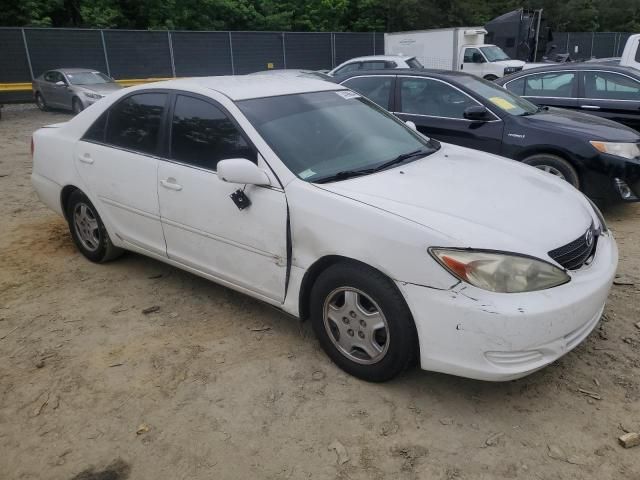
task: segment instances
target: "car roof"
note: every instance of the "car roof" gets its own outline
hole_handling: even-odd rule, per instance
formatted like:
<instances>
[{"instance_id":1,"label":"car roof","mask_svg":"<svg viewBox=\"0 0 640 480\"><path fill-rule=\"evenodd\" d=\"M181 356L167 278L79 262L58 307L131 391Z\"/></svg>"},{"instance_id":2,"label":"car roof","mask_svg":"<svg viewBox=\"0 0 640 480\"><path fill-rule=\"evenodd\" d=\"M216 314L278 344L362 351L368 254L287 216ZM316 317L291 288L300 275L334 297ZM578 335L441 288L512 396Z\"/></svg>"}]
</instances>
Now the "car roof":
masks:
<instances>
[{"instance_id":1,"label":"car roof","mask_svg":"<svg viewBox=\"0 0 640 480\"><path fill-rule=\"evenodd\" d=\"M370 56L355 57L345 61L344 63L359 61L370 61L374 60L391 61L400 59L401 60L408 60L415 57L408 55L372 55Z\"/></svg>"},{"instance_id":2,"label":"car roof","mask_svg":"<svg viewBox=\"0 0 640 480\"><path fill-rule=\"evenodd\" d=\"M86 68L56 68L58 69L47 70L50 71L57 71L63 73L71 73L90 72L98 72L100 71L96 69Z\"/></svg>"},{"instance_id":3,"label":"car roof","mask_svg":"<svg viewBox=\"0 0 640 480\"><path fill-rule=\"evenodd\" d=\"M454 81L458 78L463 78L474 77L473 75L463 72L421 68L423 69L411 69L404 68L400 69L368 70L359 70L340 75L335 75L334 80L338 83L352 77L375 75L388 75L417 76L417 77L426 76L435 78L446 79Z\"/></svg>"},{"instance_id":4,"label":"car roof","mask_svg":"<svg viewBox=\"0 0 640 480\"><path fill-rule=\"evenodd\" d=\"M196 77L157 82L144 85L149 88L166 88L179 89L188 91L194 88L213 90L223 94L233 100L241 100L304 93L339 90L345 88L323 80L309 77L290 75L240 75L238 76Z\"/></svg>"},{"instance_id":5,"label":"car roof","mask_svg":"<svg viewBox=\"0 0 640 480\"><path fill-rule=\"evenodd\" d=\"M556 64L549 64L549 66L544 66L523 70L497 80L496 83L503 84L513 79L528 75L533 73L556 72L576 70L603 70L631 75L636 77L640 77L640 73L635 69L631 67L627 67L608 63L586 62L566 62L568 63Z\"/></svg>"}]
</instances>

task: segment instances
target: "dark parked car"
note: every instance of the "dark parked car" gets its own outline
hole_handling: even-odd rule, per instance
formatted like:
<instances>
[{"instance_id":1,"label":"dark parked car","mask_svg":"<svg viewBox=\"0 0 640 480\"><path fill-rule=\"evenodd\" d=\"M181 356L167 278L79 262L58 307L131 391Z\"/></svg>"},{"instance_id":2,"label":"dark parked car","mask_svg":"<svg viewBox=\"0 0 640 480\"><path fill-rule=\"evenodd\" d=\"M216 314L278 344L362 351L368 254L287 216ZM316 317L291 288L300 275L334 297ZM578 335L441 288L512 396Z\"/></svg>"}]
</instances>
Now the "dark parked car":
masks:
<instances>
[{"instance_id":1,"label":"dark parked car","mask_svg":"<svg viewBox=\"0 0 640 480\"><path fill-rule=\"evenodd\" d=\"M512 92L529 100L537 105L552 106L585 111L626 125L640 131L640 72L633 68L619 66L605 60L590 62L553 65L527 70L499 79L496 83L503 86Z\"/></svg>"},{"instance_id":2,"label":"dark parked car","mask_svg":"<svg viewBox=\"0 0 640 480\"><path fill-rule=\"evenodd\" d=\"M492 153L521 161L567 180L589 196L603 202L640 200L640 134L632 129L608 120L579 112L537 106L492 83L464 73L426 70L387 70L372 72L359 72L336 78L335 81L359 92L404 120L413 122L419 131L438 140Z\"/></svg>"}]
</instances>

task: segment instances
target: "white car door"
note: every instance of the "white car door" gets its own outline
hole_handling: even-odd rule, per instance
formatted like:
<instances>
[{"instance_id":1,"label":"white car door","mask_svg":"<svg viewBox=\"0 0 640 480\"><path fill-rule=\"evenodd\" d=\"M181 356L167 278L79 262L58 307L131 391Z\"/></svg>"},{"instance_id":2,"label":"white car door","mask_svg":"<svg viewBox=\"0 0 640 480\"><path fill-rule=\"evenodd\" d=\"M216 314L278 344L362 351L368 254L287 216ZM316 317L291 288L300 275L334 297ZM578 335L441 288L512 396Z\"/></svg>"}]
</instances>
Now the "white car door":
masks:
<instances>
[{"instance_id":1,"label":"white car door","mask_svg":"<svg viewBox=\"0 0 640 480\"><path fill-rule=\"evenodd\" d=\"M480 77L484 77L485 61L484 57L478 48L473 48L467 47L464 51L463 60L462 71L466 73L472 74Z\"/></svg>"},{"instance_id":2,"label":"white car door","mask_svg":"<svg viewBox=\"0 0 640 480\"><path fill-rule=\"evenodd\" d=\"M244 192L252 203L249 207L239 210L230 195L244 186L219 181L215 171L217 163L221 159L244 158L257 162L259 155L224 109L212 100L185 93L176 95L170 118L171 130L166 161L160 161L158 173L158 191L161 219L166 241L168 258L217 278L223 283L249 290L277 302L284 302L287 267L287 206L285 194L271 173L274 187L246 186ZM259 166L267 167L261 158Z\"/></svg>"},{"instance_id":3,"label":"white car door","mask_svg":"<svg viewBox=\"0 0 640 480\"><path fill-rule=\"evenodd\" d=\"M169 95L165 92L151 92L131 95L123 98L96 120L76 147L75 160L80 176L87 185L90 198L99 203L96 207L102 216L106 216L116 234L132 246L166 257L166 248L161 224L157 189L158 149L160 145L163 119Z\"/></svg>"}]
</instances>

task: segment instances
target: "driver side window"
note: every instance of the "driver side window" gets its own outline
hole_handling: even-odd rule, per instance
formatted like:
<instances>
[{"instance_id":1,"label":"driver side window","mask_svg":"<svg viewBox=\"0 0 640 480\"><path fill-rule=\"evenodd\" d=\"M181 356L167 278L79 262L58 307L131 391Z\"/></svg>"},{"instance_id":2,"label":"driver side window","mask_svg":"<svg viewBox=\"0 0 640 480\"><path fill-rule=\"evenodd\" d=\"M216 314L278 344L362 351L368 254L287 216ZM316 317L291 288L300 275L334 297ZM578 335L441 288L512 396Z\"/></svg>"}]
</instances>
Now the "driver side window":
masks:
<instances>
[{"instance_id":1,"label":"driver side window","mask_svg":"<svg viewBox=\"0 0 640 480\"><path fill-rule=\"evenodd\" d=\"M466 50L465 48L464 59L464 63L474 63L474 54L476 54L480 56L483 56L477 48L467 48Z\"/></svg>"},{"instance_id":2,"label":"driver side window","mask_svg":"<svg viewBox=\"0 0 640 480\"><path fill-rule=\"evenodd\" d=\"M432 79L422 78L402 78L401 83L401 113L457 119L464 119L464 111L471 106L480 106L479 103L461 91L444 82Z\"/></svg>"}]
</instances>

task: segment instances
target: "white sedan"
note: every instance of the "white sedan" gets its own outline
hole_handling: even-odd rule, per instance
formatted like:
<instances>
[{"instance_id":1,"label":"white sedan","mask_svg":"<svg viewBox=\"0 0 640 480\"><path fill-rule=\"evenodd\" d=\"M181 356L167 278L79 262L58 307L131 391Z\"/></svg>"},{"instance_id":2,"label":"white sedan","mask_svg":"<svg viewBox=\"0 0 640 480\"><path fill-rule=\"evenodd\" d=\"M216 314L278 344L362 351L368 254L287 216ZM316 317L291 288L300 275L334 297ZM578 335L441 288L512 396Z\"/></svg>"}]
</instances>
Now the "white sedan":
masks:
<instances>
[{"instance_id":1,"label":"white sedan","mask_svg":"<svg viewBox=\"0 0 640 480\"><path fill-rule=\"evenodd\" d=\"M112 260L124 250L135 251L236 289L303 319L309 318L324 350L336 364L353 375L371 381L387 381L417 361L425 369L490 381L519 378L552 362L582 342L599 321L617 266L617 246L599 211L575 188L537 169L488 154L430 140L364 98L339 85L310 78L247 76L176 80L122 90L95 104L68 122L43 128L33 135L33 184L41 200L68 220L72 237L80 252L94 263Z\"/></svg>"}]
</instances>

